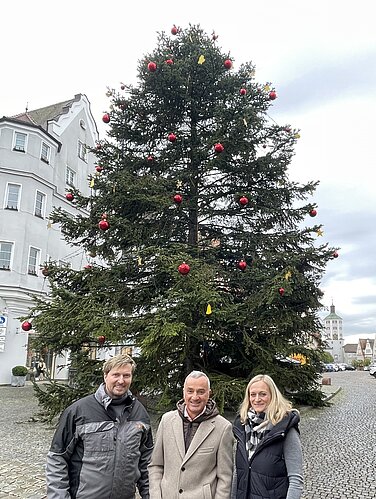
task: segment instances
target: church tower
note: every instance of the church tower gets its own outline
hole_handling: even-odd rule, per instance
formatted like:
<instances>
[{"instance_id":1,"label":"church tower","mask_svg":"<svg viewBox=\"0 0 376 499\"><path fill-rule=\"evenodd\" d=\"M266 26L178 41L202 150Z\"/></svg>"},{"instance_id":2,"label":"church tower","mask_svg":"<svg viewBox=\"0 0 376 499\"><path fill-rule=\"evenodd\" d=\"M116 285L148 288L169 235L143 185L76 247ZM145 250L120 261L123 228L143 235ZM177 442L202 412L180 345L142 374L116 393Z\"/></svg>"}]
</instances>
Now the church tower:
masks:
<instances>
[{"instance_id":1,"label":"church tower","mask_svg":"<svg viewBox=\"0 0 376 499\"><path fill-rule=\"evenodd\" d=\"M335 313L335 307L332 301L332 305L330 307L330 314L324 318L324 325L325 329L324 334L324 340L328 346L324 349L333 355L334 362L343 362L343 346L344 342L343 335L343 320L340 316Z\"/></svg>"}]
</instances>

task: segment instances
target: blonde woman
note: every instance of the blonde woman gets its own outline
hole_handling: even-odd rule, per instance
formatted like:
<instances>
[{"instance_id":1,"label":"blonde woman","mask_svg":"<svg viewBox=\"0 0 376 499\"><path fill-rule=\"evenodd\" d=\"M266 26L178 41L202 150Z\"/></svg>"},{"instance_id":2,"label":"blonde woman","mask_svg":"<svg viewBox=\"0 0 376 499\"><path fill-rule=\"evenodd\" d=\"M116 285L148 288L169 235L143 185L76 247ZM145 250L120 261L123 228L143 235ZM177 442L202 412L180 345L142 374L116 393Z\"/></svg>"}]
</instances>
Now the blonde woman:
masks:
<instances>
[{"instance_id":1,"label":"blonde woman","mask_svg":"<svg viewBox=\"0 0 376 499\"><path fill-rule=\"evenodd\" d=\"M232 494L232 499L299 499L303 491L303 483L302 470L303 466L302 451L298 426L300 419L298 411L294 410L290 402L285 399L270 376L261 374L251 379L246 389L244 399L233 425L233 431L237 442L236 451L236 463Z\"/></svg>"}]
</instances>

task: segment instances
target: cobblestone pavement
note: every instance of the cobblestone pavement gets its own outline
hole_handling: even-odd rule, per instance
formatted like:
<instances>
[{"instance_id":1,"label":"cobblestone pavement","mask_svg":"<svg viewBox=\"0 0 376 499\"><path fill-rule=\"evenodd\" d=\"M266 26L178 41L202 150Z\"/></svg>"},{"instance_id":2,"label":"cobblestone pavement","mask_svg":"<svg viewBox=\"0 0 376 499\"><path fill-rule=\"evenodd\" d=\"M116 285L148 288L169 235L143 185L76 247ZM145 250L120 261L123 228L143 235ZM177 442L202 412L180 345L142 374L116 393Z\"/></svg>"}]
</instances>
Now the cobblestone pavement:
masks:
<instances>
[{"instance_id":1,"label":"cobblestone pavement","mask_svg":"<svg viewBox=\"0 0 376 499\"><path fill-rule=\"evenodd\" d=\"M376 389L376 380L366 372L341 372L323 374L331 379L333 385L322 387L327 394L334 393L338 387L343 387L331 400L331 406L323 409L302 409L301 432L304 456L305 478L305 491L302 499L376 499L376 473L374 467L376 460L376 416L375 411ZM33 387L29 384L23 387L0 386L0 498L37 499L46 499L44 473L45 458L53 433L53 429L39 422L35 422L31 420L37 411L37 404L33 394Z\"/></svg>"}]
</instances>

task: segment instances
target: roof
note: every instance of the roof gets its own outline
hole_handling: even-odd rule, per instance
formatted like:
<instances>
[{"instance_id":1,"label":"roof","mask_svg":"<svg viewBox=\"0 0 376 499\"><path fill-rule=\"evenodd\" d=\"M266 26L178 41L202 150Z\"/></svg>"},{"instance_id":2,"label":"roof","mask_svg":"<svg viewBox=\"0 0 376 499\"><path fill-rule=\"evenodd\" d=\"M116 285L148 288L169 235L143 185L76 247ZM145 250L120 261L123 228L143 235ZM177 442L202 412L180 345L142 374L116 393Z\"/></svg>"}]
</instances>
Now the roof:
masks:
<instances>
[{"instance_id":1,"label":"roof","mask_svg":"<svg viewBox=\"0 0 376 499\"><path fill-rule=\"evenodd\" d=\"M357 351L358 344L347 344L343 346L343 349L345 353L354 353L354 355Z\"/></svg>"},{"instance_id":2,"label":"roof","mask_svg":"<svg viewBox=\"0 0 376 499\"><path fill-rule=\"evenodd\" d=\"M74 102L80 100L82 94L76 94L73 99L68 100L54 104L41 108L35 110L27 111L11 117L12 119L39 126L46 130L47 130L49 120L50 121L56 120L62 115L68 113L71 106Z\"/></svg>"},{"instance_id":3,"label":"roof","mask_svg":"<svg viewBox=\"0 0 376 499\"><path fill-rule=\"evenodd\" d=\"M335 313L335 307L333 303L330 307L330 314L324 318L325 322L327 320L331 320L335 319L338 320L342 320L342 318Z\"/></svg>"},{"instance_id":4,"label":"roof","mask_svg":"<svg viewBox=\"0 0 376 499\"><path fill-rule=\"evenodd\" d=\"M370 346L373 350L374 343L375 341L376 340L367 338L365 339L359 339L358 342L358 346L359 344L363 352L365 349L368 341Z\"/></svg>"}]
</instances>

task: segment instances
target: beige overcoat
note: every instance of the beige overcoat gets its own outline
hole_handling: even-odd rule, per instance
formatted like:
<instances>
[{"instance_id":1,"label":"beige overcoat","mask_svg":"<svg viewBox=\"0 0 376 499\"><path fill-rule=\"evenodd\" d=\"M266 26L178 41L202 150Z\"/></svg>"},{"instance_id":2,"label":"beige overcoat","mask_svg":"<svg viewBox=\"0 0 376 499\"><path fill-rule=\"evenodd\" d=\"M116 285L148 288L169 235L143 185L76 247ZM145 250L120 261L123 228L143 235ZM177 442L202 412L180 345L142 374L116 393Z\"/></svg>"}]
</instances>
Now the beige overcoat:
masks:
<instances>
[{"instance_id":1,"label":"beige overcoat","mask_svg":"<svg viewBox=\"0 0 376 499\"><path fill-rule=\"evenodd\" d=\"M233 441L232 424L220 415L201 422L186 453L185 449L183 431L183 422L177 410L164 414L159 425L149 470L150 499L230 499L233 464L232 455Z\"/></svg>"}]
</instances>

